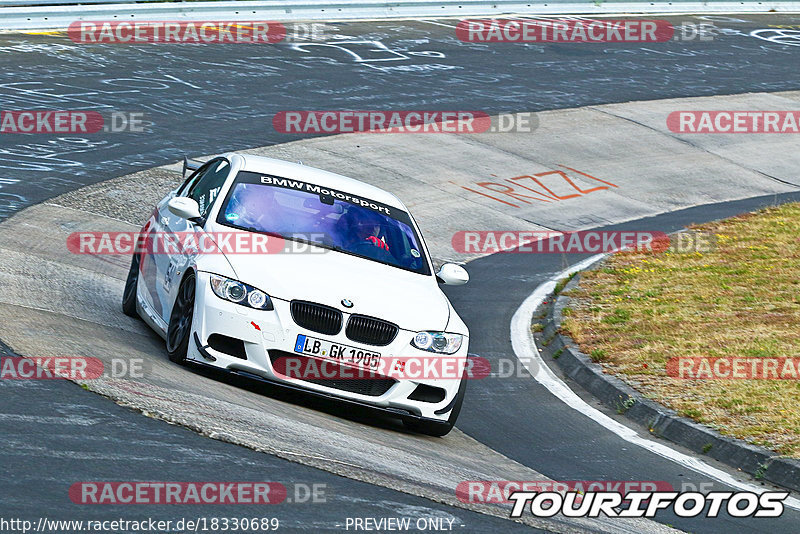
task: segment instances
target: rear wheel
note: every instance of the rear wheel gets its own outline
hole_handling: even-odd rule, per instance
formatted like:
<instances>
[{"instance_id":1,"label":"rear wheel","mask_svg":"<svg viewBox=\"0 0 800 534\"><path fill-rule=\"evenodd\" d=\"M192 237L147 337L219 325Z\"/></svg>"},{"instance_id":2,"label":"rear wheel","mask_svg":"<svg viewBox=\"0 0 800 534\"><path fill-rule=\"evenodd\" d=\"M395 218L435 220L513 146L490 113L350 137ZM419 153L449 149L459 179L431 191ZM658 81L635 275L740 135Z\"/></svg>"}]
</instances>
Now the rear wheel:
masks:
<instances>
[{"instance_id":1,"label":"rear wheel","mask_svg":"<svg viewBox=\"0 0 800 534\"><path fill-rule=\"evenodd\" d=\"M139 318L136 308L137 289L140 263L140 254L133 254L131 263L125 285L122 301L122 310L125 315L136 318Z\"/></svg>"},{"instance_id":2,"label":"rear wheel","mask_svg":"<svg viewBox=\"0 0 800 534\"><path fill-rule=\"evenodd\" d=\"M438 422L426 421L404 421L404 426L412 431L423 434L436 437L442 437L449 433L455 425L457 419L460 413L465 395L467 380L465 374L462 378L461 383L457 392L455 402L447 421Z\"/></svg>"},{"instance_id":3,"label":"rear wheel","mask_svg":"<svg viewBox=\"0 0 800 534\"><path fill-rule=\"evenodd\" d=\"M169 359L176 363L182 363L186 361L190 339L194 309L196 278L191 270L182 281L170 317L167 333L167 350Z\"/></svg>"}]
</instances>

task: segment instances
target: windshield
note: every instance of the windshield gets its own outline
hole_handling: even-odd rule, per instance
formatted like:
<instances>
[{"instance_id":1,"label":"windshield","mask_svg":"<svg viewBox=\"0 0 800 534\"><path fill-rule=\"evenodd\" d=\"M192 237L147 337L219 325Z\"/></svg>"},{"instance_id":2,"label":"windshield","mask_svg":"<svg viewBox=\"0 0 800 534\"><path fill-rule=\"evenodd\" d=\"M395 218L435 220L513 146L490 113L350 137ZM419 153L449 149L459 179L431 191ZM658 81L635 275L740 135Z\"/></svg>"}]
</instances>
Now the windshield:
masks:
<instances>
[{"instance_id":1,"label":"windshield","mask_svg":"<svg viewBox=\"0 0 800 534\"><path fill-rule=\"evenodd\" d=\"M430 273L421 243L406 212L369 199L304 182L249 172L240 171L220 211L217 222L224 225L251 231L275 234L288 239L308 241L324 247L426 275Z\"/></svg>"}]
</instances>

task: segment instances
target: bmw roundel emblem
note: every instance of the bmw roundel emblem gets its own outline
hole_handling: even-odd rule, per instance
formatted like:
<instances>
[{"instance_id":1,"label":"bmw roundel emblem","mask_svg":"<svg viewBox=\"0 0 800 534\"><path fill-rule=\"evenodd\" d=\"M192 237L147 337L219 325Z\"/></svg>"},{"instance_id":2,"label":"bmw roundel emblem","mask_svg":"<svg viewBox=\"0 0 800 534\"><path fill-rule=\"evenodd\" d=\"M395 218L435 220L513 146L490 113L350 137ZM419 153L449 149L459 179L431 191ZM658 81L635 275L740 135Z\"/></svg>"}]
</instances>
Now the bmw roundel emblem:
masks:
<instances>
[{"instance_id":1,"label":"bmw roundel emblem","mask_svg":"<svg viewBox=\"0 0 800 534\"><path fill-rule=\"evenodd\" d=\"M354 304L353 303L353 302L348 299L342 299L341 303L344 307L348 308L352 308Z\"/></svg>"}]
</instances>

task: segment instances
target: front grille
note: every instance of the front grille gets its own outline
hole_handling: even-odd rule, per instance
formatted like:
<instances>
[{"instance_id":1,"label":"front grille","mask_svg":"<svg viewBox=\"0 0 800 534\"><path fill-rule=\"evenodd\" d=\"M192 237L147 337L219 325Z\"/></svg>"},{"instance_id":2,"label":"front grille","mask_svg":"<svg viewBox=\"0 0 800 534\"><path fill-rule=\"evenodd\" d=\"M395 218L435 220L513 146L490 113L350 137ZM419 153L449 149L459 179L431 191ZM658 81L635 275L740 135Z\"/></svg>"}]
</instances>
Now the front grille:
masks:
<instances>
[{"instance_id":1,"label":"front grille","mask_svg":"<svg viewBox=\"0 0 800 534\"><path fill-rule=\"evenodd\" d=\"M399 330L397 325L378 319L361 315L352 315L348 321L346 329L346 335L351 340L371 345L382 346L390 344L396 336Z\"/></svg>"},{"instance_id":2,"label":"front grille","mask_svg":"<svg viewBox=\"0 0 800 534\"><path fill-rule=\"evenodd\" d=\"M312 358L294 353L278 350L269 350L268 352L271 363L277 368L278 373L282 374L290 367L285 363L281 364L276 362L282 358L300 360L301 364L296 367L302 370L309 370L311 376L294 375L294 380L312 383L352 393L376 397L383 395L395 384L397 380L386 378L336 378L332 379L320 378L314 378L313 376L325 376L314 372L320 366L306 366L305 362ZM359 372L356 368L351 371L354 376Z\"/></svg>"},{"instance_id":3,"label":"front grille","mask_svg":"<svg viewBox=\"0 0 800 534\"><path fill-rule=\"evenodd\" d=\"M342 326L342 313L337 309L314 303L302 301L292 301L290 308L293 319L297 325L312 331L328 335L334 335L340 333Z\"/></svg>"}]
</instances>

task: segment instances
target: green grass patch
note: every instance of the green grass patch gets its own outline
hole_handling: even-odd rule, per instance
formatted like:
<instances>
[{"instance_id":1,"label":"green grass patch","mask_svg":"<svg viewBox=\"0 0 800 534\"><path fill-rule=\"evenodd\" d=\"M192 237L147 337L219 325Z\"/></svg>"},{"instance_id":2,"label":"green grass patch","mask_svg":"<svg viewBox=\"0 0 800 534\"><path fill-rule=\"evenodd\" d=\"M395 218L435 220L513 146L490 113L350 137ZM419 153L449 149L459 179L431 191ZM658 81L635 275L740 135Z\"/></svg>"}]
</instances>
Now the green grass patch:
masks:
<instances>
[{"instance_id":1,"label":"green grass patch","mask_svg":"<svg viewBox=\"0 0 800 534\"><path fill-rule=\"evenodd\" d=\"M577 273L573 273L558 281L555 286L554 293L556 295L560 294L563 290L566 285L577 275Z\"/></svg>"},{"instance_id":2,"label":"green grass patch","mask_svg":"<svg viewBox=\"0 0 800 534\"><path fill-rule=\"evenodd\" d=\"M593 362L602 362L608 360L606 353L603 349L598 349L596 348L591 351L589 355Z\"/></svg>"},{"instance_id":3,"label":"green grass patch","mask_svg":"<svg viewBox=\"0 0 800 534\"><path fill-rule=\"evenodd\" d=\"M694 227L693 231L712 237L713 247L698 251L674 248L661 253L622 252L609 258L601 268L582 273L580 286L571 291L571 314L562 323L563 332L577 342L582 352L611 372L630 382L643 394L695 420L706 423L724 434L762 444L781 454L800 459L800 380L684 380L666 376L666 362L675 357L736 357L763 358L800 357L800 204L788 204L755 213Z\"/></svg>"}]
</instances>

